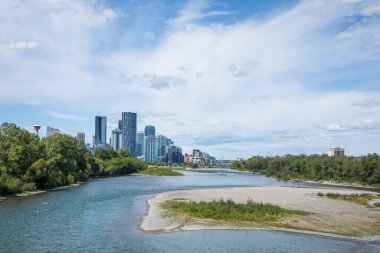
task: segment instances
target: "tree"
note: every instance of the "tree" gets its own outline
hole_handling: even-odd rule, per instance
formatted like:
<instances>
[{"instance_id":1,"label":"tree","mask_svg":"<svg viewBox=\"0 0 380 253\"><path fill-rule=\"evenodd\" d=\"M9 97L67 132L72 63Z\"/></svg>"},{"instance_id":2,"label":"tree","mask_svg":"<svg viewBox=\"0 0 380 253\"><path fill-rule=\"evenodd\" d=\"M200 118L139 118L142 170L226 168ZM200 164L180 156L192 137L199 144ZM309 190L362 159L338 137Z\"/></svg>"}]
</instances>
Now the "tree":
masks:
<instances>
[{"instance_id":1,"label":"tree","mask_svg":"<svg viewBox=\"0 0 380 253\"><path fill-rule=\"evenodd\" d=\"M40 144L39 139L36 135L32 134L25 130L18 127L14 124L7 123L3 123L0 128L0 166L6 166L6 173L10 175L15 177L19 177L23 175L26 171L35 161L44 156L44 150L42 145Z\"/></svg>"},{"instance_id":2,"label":"tree","mask_svg":"<svg viewBox=\"0 0 380 253\"><path fill-rule=\"evenodd\" d=\"M95 157L96 157L103 160L111 160L113 158L118 156L117 152L112 149L114 148L110 147L106 147L108 148L100 148L96 149L94 153Z\"/></svg>"}]
</instances>

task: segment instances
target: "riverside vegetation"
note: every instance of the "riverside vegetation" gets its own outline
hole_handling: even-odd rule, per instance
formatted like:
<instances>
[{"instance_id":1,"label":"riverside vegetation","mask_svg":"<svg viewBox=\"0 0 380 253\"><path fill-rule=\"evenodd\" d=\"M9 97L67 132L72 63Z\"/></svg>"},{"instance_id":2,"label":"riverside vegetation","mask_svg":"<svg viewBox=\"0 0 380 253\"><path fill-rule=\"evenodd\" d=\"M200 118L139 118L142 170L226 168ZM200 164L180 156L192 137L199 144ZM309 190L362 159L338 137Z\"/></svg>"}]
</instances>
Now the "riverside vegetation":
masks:
<instances>
[{"instance_id":1,"label":"riverside vegetation","mask_svg":"<svg viewBox=\"0 0 380 253\"><path fill-rule=\"evenodd\" d=\"M184 175L180 173L176 171L175 170L174 172L175 168L166 166L148 166L146 169L142 170L140 170L134 174L138 175L142 175L161 176L181 176Z\"/></svg>"},{"instance_id":2,"label":"riverside vegetation","mask_svg":"<svg viewBox=\"0 0 380 253\"><path fill-rule=\"evenodd\" d=\"M325 197L333 199L349 201L353 202L357 204L364 205L368 205L369 200L377 199L380 197L379 193L378 195L366 193L358 194L342 194L329 192L329 193L324 194L320 192L317 195L321 197L325 196Z\"/></svg>"},{"instance_id":3,"label":"riverside vegetation","mask_svg":"<svg viewBox=\"0 0 380 253\"><path fill-rule=\"evenodd\" d=\"M234 161L231 169L249 171L262 174L268 176L274 176L282 180L296 179L303 180L315 180L319 181L324 180L339 182L358 183L367 185L380 186L380 157L376 154L368 154L367 156L355 157L330 157L326 155L291 155L271 157L264 157L256 156L244 161Z\"/></svg>"},{"instance_id":4,"label":"riverside vegetation","mask_svg":"<svg viewBox=\"0 0 380 253\"><path fill-rule=\"evenodd\" d=\"M63 186L86 180L92 177L114 176L131 174L131 173L148 169L145 163L135 158L130 156L128 150L121 150L117 152L111 148L97 149L93 155L87 150L74 137L64 134L54 134L46 138L41 139L35 135L10 123L3 123L0 127L0 195L6 195L41 189L50 189L56 187Z\"/></svg>"}]
</instances>

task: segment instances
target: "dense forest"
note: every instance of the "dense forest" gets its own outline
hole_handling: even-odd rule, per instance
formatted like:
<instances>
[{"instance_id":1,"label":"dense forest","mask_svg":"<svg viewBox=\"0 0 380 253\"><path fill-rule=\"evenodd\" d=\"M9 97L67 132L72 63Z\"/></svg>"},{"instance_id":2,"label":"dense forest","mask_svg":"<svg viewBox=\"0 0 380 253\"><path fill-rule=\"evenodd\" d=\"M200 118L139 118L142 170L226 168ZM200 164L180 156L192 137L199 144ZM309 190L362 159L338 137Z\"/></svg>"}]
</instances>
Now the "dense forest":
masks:
<instances>
[{"instance_id":1,"label":"dense forest","mask_svg":"<svg viewBox=\"0 0 380 253\"><path fill-rule=\"evenodd\" d=\"M74 137L64 134L54 134L46 138L41 139L35 135L10 123L3 123L0 127L0 195L5 195L40 189L48 189L56 187L68 185L76 182L83 181L91 177L124 175L146 169L146 164L135 158L130 156L128 150L115 151L111 148L100 149L96 150L94 156L83 147L83 143L79 143Z\"/></svg>"},{"instance_id":2,"label":"dense forest","mask_svg":"<svg viewBox=\"0 0 380 253\"><path fill-rule=\"evenodd\" d=\"M325 180L339 182L345 182L375 185L380 185L380 157L376 154L368 154L367 156L355 157L330 157L326 155L291 155L271 157L264 157L256 156L244 161L237 161L233 162L232 168L236 170L245 170L269 176L273 176L283 180L295 179L306 180L317 180L315 181Z\"/></svg>"}]
</instances>

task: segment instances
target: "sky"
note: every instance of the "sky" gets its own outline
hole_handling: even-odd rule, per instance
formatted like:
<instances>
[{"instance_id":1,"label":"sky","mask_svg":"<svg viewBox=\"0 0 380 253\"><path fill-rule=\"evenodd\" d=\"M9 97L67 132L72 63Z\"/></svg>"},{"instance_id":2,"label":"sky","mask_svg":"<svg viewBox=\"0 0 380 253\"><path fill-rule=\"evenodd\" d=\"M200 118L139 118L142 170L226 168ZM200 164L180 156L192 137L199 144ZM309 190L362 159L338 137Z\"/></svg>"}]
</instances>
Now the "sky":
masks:
<instances>
[{"instance_id":1,"label":"sky","mask_svg":"<svg viewBox=\"0 0 380 253\"><path fill-rule=\"evenodd\" d=\"M108 139L124 111L137 112L139 130L143 130L145 125L156 125L156 132L169 137L187 153L196 147L221 159L249 158L254 155L269 155L326 153L329 147L344 146L347 155L363 155L380 152L380 0L313 0L297 1L263 0L239 1L207 0L182 1L160 0L0 0L0 122L12 122L30 131L37 122L42 126L41 135L45 135L47 126L59 127L63 133L74 135L78 132L85 132L87 142L93 142L95 115L108 116Z\"/></svg>"}]
</instances>

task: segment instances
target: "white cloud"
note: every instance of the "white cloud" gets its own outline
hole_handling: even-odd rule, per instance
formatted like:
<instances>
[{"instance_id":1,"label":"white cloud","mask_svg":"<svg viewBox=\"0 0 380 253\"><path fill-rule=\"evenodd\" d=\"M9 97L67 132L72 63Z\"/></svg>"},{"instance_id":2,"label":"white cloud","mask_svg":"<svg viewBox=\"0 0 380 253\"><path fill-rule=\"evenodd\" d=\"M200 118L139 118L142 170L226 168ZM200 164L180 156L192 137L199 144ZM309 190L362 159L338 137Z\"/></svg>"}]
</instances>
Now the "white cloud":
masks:
<instances>
[{"instance_id":1,"label":"white cloud","mask_svg":"<svg viewBox=\"0 0 380 253\"><path fill-rule=\"evenodd\" d=\"M9 45L8 45L10 49L15 50L16 50L34 49L38 47L38 44L34 41L17 41L19 42L9 43Z\"/></svg>"},{"instance_id":2,"label":"white cloud","mask_svg":"<svg viewBox=\"0 0 380 253\"><path fill-rule=\"evenodd\" d=\"M170 20L168 23L173 26L178 28L179 27L190 24L203 19L205 18L212 17L229 15L232 14L228 11L218 10L210 10L210 8L214 5L212 2L205 0L192 0L194 1L189 1L187 6L181 12L179 16L175 18Z\"/></svg>"},{"instance_id":3,"label":"white cloud","mask_svg":"<svg viewBox=\"0 0 380 253\"><path fill-rule=\"evenodd\" d=\"M119 75L122 80L127 83L138 84L145 87L159 90L164 89L168 89L172 87L180 86L185 85L186 81L180 78L175 77L171 76L161 76L154 74L145 74L147 73L140 75L128 75L121 73Z\"/></svg>"},{"instance_id":4,"label":"white cloud","mask_svg":"<svg viewBox=\"0 0 380 253\"><path fill-rule=\"evenodd\" d=\"M49 110L45 110L45 114L53 117L58 119L69 120L88 120L85 118L83 118L76 115L71 114L67 114L53 111Z\"/></svg>"},{"instance_id":5,"label":"white cloud","mask_svg":"<svg viewBox=\"0 0 380 253\"><path fill-rule=\"evenodd\" d=\"M371 6L366 6L366 7L362 9L361 14L365 16L371 16L376 14L380 14L380 3L376 3L378 4L369 5Z\"/></svg>"}]
</instances>

